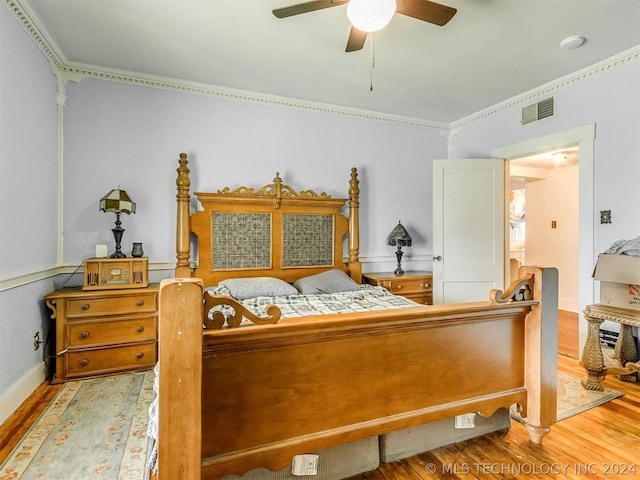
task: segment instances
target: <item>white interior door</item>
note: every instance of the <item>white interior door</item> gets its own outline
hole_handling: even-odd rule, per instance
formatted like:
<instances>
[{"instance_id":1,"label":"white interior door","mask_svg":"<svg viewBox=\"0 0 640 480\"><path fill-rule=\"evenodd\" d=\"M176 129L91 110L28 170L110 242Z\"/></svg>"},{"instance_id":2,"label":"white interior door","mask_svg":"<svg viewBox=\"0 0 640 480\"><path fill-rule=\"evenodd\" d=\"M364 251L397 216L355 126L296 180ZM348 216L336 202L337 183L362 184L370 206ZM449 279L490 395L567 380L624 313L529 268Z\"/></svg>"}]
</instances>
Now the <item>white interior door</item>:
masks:
<instances>
[{"instance_id":1,"label":"white interior door","mask_svg":"<svg viewBox=\"0 0 640 480\"><path fill-rule=\"evenodd\" d=\"M505 230L506 216L505 199L506 183L505 161L501 159L463 159L457 160L434 160L433 183L434 227L433 296L434 304L487 300L489 291L494 288L503 289L505 269Z\"/></svg>"}]
</instances>

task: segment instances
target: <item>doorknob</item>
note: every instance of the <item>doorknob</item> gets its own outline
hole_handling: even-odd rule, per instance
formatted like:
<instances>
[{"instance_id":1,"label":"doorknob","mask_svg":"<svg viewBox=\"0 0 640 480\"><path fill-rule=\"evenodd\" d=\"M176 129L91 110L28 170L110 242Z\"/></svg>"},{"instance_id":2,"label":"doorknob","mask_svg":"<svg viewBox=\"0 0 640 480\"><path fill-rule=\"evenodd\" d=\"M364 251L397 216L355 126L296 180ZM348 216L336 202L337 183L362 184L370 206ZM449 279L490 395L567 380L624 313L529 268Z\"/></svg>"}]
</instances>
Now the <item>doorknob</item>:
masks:
<instances>
[{"instance_id":1,"label":"doorknob","mask_svg":"<svg viewBox=\"0 0 640 480\"><path fill-rule=\"evenodd\" d=\"M438 255L439 256L434 256L433 259L435 261L442 261L442 257Z\"/></svg>"}]
</instances>

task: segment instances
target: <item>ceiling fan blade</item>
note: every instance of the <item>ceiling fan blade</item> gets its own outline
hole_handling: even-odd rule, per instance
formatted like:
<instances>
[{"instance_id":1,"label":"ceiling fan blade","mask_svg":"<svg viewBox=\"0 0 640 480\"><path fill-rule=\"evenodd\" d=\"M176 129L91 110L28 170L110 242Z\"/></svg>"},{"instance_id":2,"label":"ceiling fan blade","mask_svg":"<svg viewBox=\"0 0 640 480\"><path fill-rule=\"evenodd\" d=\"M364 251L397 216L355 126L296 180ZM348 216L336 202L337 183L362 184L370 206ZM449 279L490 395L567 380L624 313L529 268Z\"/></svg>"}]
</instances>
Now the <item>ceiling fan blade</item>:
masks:
<instances>
[{"instance_id":1,"label":"ceiling fan blade","mask_svg":"<svg viewBox=\"0 0 640 480\"><path fill-rule=\"evenodd\" d=\"M275 9L271 12L278 18L284 18L301 14L307 13L348 3L348 0L315 0L277 9Z\"/></svg>"},{"instance_id":2,"label":"ceiling fan blade","mask_svg":"<svg viewBox=\"0 0 640 480\"><path fill-rule=\"evenodd\" d=\"M458 9L427 0L397 0L397 13L405 15L427 22L437 25L442 26L449 22L456 13Z\"/></svg>"},{"instance_id":3,"label":"ceiling fan blade","mask_svg":"<svg viewBox=\"0 0 640 480\"><path fill-rule=\"evenodd\" d=\"M345 51L347 52L351 52L363 49L368 33L352 27L350 32Z\"/></svg>"}]
</instances>

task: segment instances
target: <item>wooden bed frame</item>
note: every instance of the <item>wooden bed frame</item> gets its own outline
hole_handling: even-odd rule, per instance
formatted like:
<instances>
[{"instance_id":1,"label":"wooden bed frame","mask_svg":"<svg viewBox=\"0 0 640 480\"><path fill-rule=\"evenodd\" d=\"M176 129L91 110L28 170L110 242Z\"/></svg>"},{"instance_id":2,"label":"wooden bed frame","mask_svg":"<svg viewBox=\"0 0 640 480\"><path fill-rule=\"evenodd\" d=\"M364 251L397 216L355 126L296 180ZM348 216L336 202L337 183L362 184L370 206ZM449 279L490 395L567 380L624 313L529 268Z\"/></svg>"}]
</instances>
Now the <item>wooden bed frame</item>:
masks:
<instances>
[{"instance_id":1,"label":"wooden bed frame","mask_svg":"<svg viewBox=\"0 0 640 480\"><path fill-rule=\"evenodd\" d=\"M270 324L235 328L204 328L203 302L230 305L250 320L259 321L229 297L211 296L203 290L211 281L238 275L238 271L212 269L206 253L193 277L189 266L188 205L188 171L183 153L178 171L178 220L176 278L162 281L160 288L159 331L159 398L158 479L164 480L218 479L227 474L241 475L257 466L276 471L289 465L293 456L470 412L490 415L499 408L518 404L533 442L540 443L556 419L557 343L557 272L554 268L520 267L518 279L505 294L494 289L488 301L453 305L423 306L381 311L282 319L272 308ZM265 208L262 197L270 198L274 209L306 211L299 193L289 197L268 186L269 194L235 193L230 201L211 200L212 208L241 209L236 197L247 198L250 212ZM349 262L337 264L356 278L361 274L357 236L357 175L353 170L350 185L350 221L335 221L337 233L347 224L355 227L349 240ZM328 267L288 268L274 258L272 268L289 281ZM200 211L191 217L201 245L212 251L201 222L213 216L207 205L203 215ZM262 276L266 269L252 269L242 272Z\"/></svg>"}]
</instances>

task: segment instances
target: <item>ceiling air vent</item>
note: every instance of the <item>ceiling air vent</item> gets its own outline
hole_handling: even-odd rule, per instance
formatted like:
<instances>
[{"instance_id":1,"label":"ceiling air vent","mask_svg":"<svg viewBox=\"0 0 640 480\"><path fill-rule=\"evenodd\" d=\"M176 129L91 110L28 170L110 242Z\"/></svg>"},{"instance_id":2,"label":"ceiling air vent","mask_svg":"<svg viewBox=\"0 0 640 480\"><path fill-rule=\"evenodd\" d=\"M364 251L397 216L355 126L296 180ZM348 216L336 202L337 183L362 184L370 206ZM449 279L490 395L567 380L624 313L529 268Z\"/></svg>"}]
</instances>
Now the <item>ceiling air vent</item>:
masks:
<instances>
[{"instance_id":1,"label":"ceiling air vent","mask_svg":"<svg viewBox=\"0 0 640 480\"><path fill-rule=\"evenodd\" d=\"M555 112L554 97L551 97L527 106L522 109L522 118L521 123L524 125L546 118L553 116Z\"/></svg>"}]
</instances>

